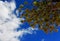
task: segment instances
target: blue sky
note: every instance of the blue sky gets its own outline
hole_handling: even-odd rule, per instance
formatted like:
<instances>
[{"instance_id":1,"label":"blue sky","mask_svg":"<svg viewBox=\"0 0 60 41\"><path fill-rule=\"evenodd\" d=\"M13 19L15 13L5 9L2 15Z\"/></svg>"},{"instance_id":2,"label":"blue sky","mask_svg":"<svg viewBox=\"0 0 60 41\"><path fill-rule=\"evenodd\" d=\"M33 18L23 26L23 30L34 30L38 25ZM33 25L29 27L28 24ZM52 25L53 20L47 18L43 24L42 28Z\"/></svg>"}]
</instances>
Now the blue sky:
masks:
<instances>
[{"instance_id":1,"label":"blue sky","mask_svg":"<svg viewBox=\"0 0 60 41\"><path fill-rule=\"evenodd\" d=\"M36 33L30 34L23 35L23 37L19 40L24 41L60 41L60 28L58 26L59 30L58 32L54 32L50 33L47 34L40 30L39 30L32 31ZM33 0L27 0L29 4L30 5L26 5L25 4L24 9L27 8L31 9L32 7L31 3L32 3ZM23 4L25 0L15 0L16 4L17 9L21 3L22 4ZM25 29L29 27L28 23L24 23L24 24L20 26L24 29ZM9 1L11 0L7 0ZM5 0L3 0L3 1L4 1ZM20 28L19 27L19 29L20 29Z\"/></svg>"},{"instance_id":2,"label":"blue sky","mask_svg":"<svg viewBox=\"0 0 60 41\"><path fill-rule=\"evenodd\" d=\"M22 37L21 41L43 41L42 39L44 39L44 41L55 41L60 41L60 29L58 32L54 32L50 33L47 34L40 30L36 30L35 32L37 33L35 34L36 33L31 34L27 34ZM25 8L30 8L28 9L32 8L31 4L33 0L27 0L30 5L29 6L27 5L23 7ZM17 6L16 4L17 8L20 4L23 4L24 0L16 0ZM29 26L27 25L25 25L28 23L24 24L26 28L27 27ZM23 25L22 27L24 27Z\"/></svg>"}]
</instances>

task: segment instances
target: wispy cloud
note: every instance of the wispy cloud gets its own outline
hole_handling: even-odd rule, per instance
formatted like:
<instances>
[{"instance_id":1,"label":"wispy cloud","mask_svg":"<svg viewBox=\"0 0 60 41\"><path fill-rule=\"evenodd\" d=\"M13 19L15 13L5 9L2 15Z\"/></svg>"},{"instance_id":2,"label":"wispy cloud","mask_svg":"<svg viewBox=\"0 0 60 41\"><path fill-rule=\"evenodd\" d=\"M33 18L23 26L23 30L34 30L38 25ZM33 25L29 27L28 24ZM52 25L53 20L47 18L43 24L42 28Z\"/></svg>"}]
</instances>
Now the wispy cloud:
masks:
<instances>
[{"instance_id":1,"label":"wispy cloud","mask_svg":"<svg viewBox=\"0 0 60 41\"><path fill-rule=\"evenodd\" d=\"M29 29L24 30L24 29L18 31L15 29L19 28L19 25L23 23L19 22L21 21L21 18L17 18L14 14L13 12L15 9L16 8L15 3L14 1L9 2L5 1L6 2L0 1L0 41L19 41L18 36L21 36L25 33L31 33L32 28L31 30L31 28Z\"/></svg>"},{"instance_id":2,"label":"wispy cloud","mask_svg":"<svg viewBox=\"0 0 60 41\"><path fill-rule=\"evenodd\" d=\"M43 41L45 41L45 39L40 40Z\"/></svg>"}]
</instances>

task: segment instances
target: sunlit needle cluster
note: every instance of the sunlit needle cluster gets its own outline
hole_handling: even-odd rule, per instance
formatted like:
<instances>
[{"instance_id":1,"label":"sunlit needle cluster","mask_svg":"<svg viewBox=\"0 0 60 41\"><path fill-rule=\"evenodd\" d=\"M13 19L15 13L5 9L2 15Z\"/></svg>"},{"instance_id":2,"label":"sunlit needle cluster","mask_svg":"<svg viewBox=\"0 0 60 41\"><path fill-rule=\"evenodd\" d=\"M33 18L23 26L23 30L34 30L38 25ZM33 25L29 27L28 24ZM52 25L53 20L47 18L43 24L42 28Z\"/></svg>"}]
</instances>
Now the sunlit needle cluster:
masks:
<instances>
[{"instance_id":1,"label":"sunlit needle cluster","mask_svg":"<svg viewBox=\"0 0 60 41\"><path fill-rule=\"evenodd\" d=\"M34 26L38 24L39 27L37 27L41 30L42 30L47 33L50 32L54 31L57 32L58 30L57 26L59 26L60 24L60 2L56 2L46 1L38 2L40 1L34 1L32 5L35 6L30 10L31 9L26 9L25 12L25 14L22 14L21 17L25 17L26 19L23 21L21 22L26 22L27 21L33 29L34 28L36 27ZM21 5L21 7L22 7L22 6Z\"/></svg>"}]
</instances>

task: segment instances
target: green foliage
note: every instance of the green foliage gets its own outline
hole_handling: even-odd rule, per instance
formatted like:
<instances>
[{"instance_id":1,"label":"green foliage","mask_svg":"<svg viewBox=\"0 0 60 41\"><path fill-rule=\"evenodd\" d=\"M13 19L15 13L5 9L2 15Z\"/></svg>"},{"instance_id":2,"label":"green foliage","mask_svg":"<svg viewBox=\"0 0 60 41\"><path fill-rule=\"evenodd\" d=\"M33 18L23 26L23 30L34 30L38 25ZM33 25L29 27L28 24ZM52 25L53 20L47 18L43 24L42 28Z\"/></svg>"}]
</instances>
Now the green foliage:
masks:
<instances>
[{"instance_id":1,"label":"green foliage","mask_svg":"<svg viewBox=\"0 0 60 41\"><path fill-rule=\"evenodd\" d=\"M21 3L20 8L23 8L25 6L22 4Z\"/></svg>"},{"instance_id":2,"label":"green foliage","mask_svg":"<svg viewBox=\"0 0 60 41\"><path fill-rule=\"evenodd\" d=\"M60 6L58 1L56 4L52 4L54 3L50 1L44 1L40 2L35 0L32 5L35 6L37 6L37 9L36 9L33 7L30 11L29 9L25 9L25 14L22 15L25 16L26 20L23 22L27 21L30 25L31 27L35 28L35 25L38 24L40 26L38 27L41 31L42 30L47 33L50 32L54 31L57 32L58 31L57 27L54 26L59 26L60 24L60 13L57 12L60 11L60 8L59 10ZM23 6L24 5L20 6L23 7ZM31 24L31 22L32 22L32 23Z\"/></svg>"},{"instance_id":3,"label":"green foliage","mask_svg":"<svg viewBox=\"0 0 60 41\"><path fill-rule=\"evenodd\" d=\"M29 3L27 2L26 0L24 3L25 5Z\"/></svg>"}]
</instances>

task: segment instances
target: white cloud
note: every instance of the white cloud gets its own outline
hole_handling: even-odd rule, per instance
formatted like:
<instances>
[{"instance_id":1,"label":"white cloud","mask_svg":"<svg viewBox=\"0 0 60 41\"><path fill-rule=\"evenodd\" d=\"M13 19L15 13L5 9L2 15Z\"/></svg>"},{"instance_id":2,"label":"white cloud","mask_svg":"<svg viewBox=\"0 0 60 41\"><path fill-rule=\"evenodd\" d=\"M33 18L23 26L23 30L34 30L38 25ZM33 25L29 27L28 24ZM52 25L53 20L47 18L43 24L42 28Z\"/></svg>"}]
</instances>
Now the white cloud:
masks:
<instances>
[{"instance_id":1,"label":"white cloud","mask_svg":"<svg viewBox=\"0 0 60 41\"><path fill-rule=\"evenodd\" d=\"M14 14L13 12L15 8L16 8L15 3L14 1L10 2L4 1L6 2L0 1L0 41L19 41L18 38L18 36L22 36L25 32L26 33L30 32L31 34L30 29L33 30L31 28L26 30L24 30L24 29L17 32L16 29L20 26L18 25L23 24L19 21L21 21L21 18L17 18Z\"/></svg>"}]
</instances>

